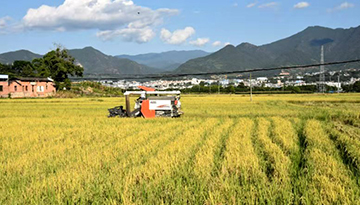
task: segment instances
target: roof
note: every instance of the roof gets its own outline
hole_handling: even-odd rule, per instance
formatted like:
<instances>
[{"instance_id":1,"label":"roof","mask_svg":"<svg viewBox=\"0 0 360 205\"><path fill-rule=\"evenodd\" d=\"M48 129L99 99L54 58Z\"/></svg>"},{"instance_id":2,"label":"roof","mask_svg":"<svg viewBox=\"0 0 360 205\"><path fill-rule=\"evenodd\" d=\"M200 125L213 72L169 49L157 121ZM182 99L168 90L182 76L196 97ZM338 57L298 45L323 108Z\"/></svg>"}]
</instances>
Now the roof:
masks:
<instances>
[{"instance_id":1,"label":"roof","mask_svg":"<svg viewBox=\"0 0 360 205\"><path fill-rule=\"evenodd\" d=\"M8 75L0 75L0 79L8 79L9 78Z\"/></svg>"},{"instance_id":2,"label":"roof","mask_svg":"<svg viewBox=\"0 0 360 205\"><path fill-rule=\"evenodd\" d=\"M128 91L124 93L125 96L130 95L139 95L150 94L167 95L174 95L181 94L181 92L179 91Z\"/></svg>"},{"instance_id":3,"label":"roof","mask_svg":"<svg viewBox=\"0 0 360 205\"><path fill-rule=\"evenodd\" d=\"M149 91L155 91L155 89L143 86L138 86L138 88L142 89L140 90Z\"/></svg>"},{"instance_id":4,"label":"roof","mask_svg":"<svg viewBox=\"0 0 360 205\"><path fill-rule=\"evenodd\" d=\"M50 78L42 77L18 77L20 78L15 78L21 81L43 81L48 82L52 82L54 81Z\"/></svg>"}]
</instances>

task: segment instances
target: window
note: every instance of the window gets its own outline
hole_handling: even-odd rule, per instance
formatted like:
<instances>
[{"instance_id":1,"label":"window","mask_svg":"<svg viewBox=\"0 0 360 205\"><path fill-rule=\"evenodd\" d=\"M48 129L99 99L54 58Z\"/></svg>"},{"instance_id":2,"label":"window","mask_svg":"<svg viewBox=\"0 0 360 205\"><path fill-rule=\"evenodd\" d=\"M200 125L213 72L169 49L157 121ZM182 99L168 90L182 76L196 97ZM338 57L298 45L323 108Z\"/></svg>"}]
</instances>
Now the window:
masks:
<instances>
[{"instance_id":1,"label":"window","mask_svg":"<svg viewBox=\"0 0 360 205\"><path fill-rule=\"evenodd\" d=\"M4 86L0 85L0 92L3 92L3 87Z\"/></svg>"},{"instance_id":2,"label":"window","mask_svg":"<svg viewBox=\"0 0 360 205\"><path fill-rule=\"evenodd\" d=\"M32 92L34 92L34 85L32 85Z\"/></svg>"},{"instance_id":3,"label":"window","mask_svg":"<svg viewBox=\"0 0 360 205\"><path fill-rule=\"evenodd\" d=\"M17 86L14 86L14 89L16 93L17 91Z\"/></svg>"},{"instance_id":4,"label":"window","mask_svg":"<svg viewBox=\"0 0 360 205\"><path fill-rule=\"evenodd\" d=\"M25 86L25 91L28 91L28 86Z\"/></svg>"},{"instance_id":5,"label":"window","mask_svg":"<svg viewBox=\"0 0 360 205\"><path fill-rule=\"evenodd\" d=\"M46 90L48 90L48 84L46 84Z\"/></svg>"},{"instance_id":6,"label":"window","mask_svg":"<svg viewBox=\"0 0 360 205\"><path fill-rule=\"evenodd\" d=\"M37 86L37 92L44 92L44 86Z\"/></svg>"}]
</instances>

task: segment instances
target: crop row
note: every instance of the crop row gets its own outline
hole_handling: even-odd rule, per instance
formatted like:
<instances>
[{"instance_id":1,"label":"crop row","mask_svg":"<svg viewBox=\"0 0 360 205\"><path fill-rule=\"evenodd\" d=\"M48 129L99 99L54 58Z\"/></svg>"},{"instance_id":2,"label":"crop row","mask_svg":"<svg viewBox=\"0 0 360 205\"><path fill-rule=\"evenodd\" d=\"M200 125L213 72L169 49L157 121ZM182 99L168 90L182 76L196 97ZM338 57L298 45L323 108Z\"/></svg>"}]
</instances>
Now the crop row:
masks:
<instances>
[{"instance_id":1,"label":"crop row","mask_svg":"<svg viewBox=\"0 0 360 205\"><path fill-rule=\"evenodd\" d=\"M352 174L343 163L336 147L324 130L321 123L315 120L309 120L306 124L304 130L306 137L306 143L307 147L304 154L306 162L306 169L304 170L309 183L303 198L307 203L316 204L322 203L325 204L355 204L359 200L358 196L359 192L358 187L352 179L351 176Z\"/></svg>"},{"instance_id":2,"label":"crop row","mask_svg":"<svg viewBox=\"0 0 360 205\"><path fill-rule=\"evenodd\" d=\"M259 159L256 153L251 140L254 126L253 120L245 118L240 118L232 130L229 134L224 155L224 160L222 164L221 172L217 181L214 182L217 189L210 190L209 199L208 203L216 204L220 202L225 203L231 201L234 203L255 203L256 201L260 201L265 198L266 194L265 185L267 179L265 174L262 170L260 164Z\"/></svg>"},{"instance_id":3,"label":"crop row","mask_svg":"<svg viewBox=\"0 0 360 205\"><path fill-rule=\"evenodd\" d=\"M285 155L285 154L278 145L272 142L270 135L271 123L267 120L263 118L258 119L257 135L256 139L262 150L262 154L265 160L266 174L271 182L272 188L272 201L277 202L283 201L281 202L291 203L293 196L292 192L291 179L291 161L289 157ZM279 137L279 138L283 145L286 139ZM292 147L294 143L287 143L288 147Z\"/></svg>"},{"instance_id":4,"label":"crop row","mask_svg":"<svg viewBox=\"0 0 360 205\"><path fill-rule=\"evenodd\" d=\"M218 149L220 149L219 145L221 144L221 140L223 136L227 134L227 130L234 124L233 120L227 119L226 119L222 121L220 125L215 126L211 128L212 132L209 133L207 138L204 143L204 144L197 153L195 157L194 164L194 174L202 180L206 182L207 181L212 177L213 177L212 173L215 167L215 160L216 154L215 154Z\"/></svg>"},{"instance_id":5,"label":"crop row","mask_svg":"<svg viewBox=\"0 0 360 205\"><path fill-rule=\"evenodd\" d=\"M208 119L208 120L196 123L196 125L183 127L185 130L180 136L157 152L157 155L151 158L144 164L136 167L125 177L124 203L146 203L141 201L146 198L148 202L162 201L166 203L167 197L167 193L173 196L177 190L172 184L164 184L169 186L167 187L160 187L163 179L171 176L173 171L185 165L199 142L201 142L206 134L206 131L217 124L217 120L213 118Z\"/></svg>"},{"instance_id":6,"label":"crop row","mask_svg":"<svg viewBox=\"0 0 360 205\"><path fill-rule=\"evenodd\" d=\"M344 155L345 161L349 164L354 167L357 173L360 174L360 134L356 128L337 122L334 123L335 128L330 130L332 136L334 137L337 144L341 150Z\"/></svg>"},{"instance_id":7,"label":"crop row","mask_svg":"<svg viewBox=\"0 0 360 205\"><path fill-rule=\"evenodd\" d=\"M322 121L293 119L273 117L204 118L166 119L145 120L139 119L95 119L80 121L74 118L66 119L57 122L34 119L30 123L27 119L19 118L17 122L25 126L16 133L17 125L5 120L1 125L0 140L0 204L100 203L149 204L165 203L238 204L242 203L251 204L301 203L314 204L354 204L358 203L359 187L355 180L356 175L347 165L359 171L360 143L358 130L353 126L349 126L339 123L327 130ZM304 138L306 142L300 142L300 138ZM294 129L304 125L303 129ZM344 164L343 159L349 160Z\"/></svg>"}]
</instances>

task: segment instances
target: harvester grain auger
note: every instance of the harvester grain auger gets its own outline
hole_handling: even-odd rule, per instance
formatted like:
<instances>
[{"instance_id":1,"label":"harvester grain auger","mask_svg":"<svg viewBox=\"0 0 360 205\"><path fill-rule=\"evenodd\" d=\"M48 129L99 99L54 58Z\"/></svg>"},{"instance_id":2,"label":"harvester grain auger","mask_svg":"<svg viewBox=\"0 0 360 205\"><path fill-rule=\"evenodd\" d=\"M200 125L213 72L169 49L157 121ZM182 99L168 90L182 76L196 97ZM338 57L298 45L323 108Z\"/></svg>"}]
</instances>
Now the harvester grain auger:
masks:
<instances>
[{"instance_id":1,"label":"harvester grain auger","mask_svg":"<svg viewBox=\"0 0 360 205\"><path fill-rule=\"evenodd\" d=\"M122 106L115 107L107 110L110 112L108 117L142 117L146 118L165 117L180 117L183 113L181 110L180 91L155 91L155 89L150 88L142 86L138 87L143 91L128 91L124 93L126 104L126 109ZM140 96L135 102L135 107L133 111L130 110L130 97L135 95Z\"/></svg>"}]
</instances>

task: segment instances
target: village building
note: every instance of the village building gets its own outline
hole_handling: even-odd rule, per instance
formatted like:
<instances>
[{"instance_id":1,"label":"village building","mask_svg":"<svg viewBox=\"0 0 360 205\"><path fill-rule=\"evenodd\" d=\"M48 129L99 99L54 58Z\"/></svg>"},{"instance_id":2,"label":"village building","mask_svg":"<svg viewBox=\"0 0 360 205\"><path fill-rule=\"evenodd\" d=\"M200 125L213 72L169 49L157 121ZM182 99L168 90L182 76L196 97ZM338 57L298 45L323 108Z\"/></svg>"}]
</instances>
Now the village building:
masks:
<instances>
[{"instance_id":1,"label":"village building","mask_svg":"<svg viewBox=\"0 0 360 205\"><path fill-rule=\"evenodd\" d=\"M25 98L46 97L53 96L56 92L55 84L53 80L49 78L27 77L23 77L11 79L6 75L0 75L0 97L3 98L11 97L12 98Z\"/></svg>"},{"instance_id":2,"label":"village building","mask_svg":"<svg viewBox=\"0 0 360 205\"><path fill-rule=\"evenodd\" d=\"M280 74L278 75L282 78L291 76L290 75L290 73L288 72L286 72L282 70Z\"/></svg>"},{"instance_id":3,"label":"village building","mask_svg":"<svg viewBox=\"0 0 360 205\"><path fill-rule=\"evenodd\" d=\"M9 92L8 79L8 75L0 75L0 98L3 98L8 97Z\"/></svg>"},{"instance_id":4,"label":"village building","mask_svg":"<svg viewBox=\"0 0 360 205\"><path fill-rule=\"evenodd\" d=\"M268 78L266 77L259 77L258 76L257 81L264 82L268 81Z\"/></svg>"}]
</instances>

